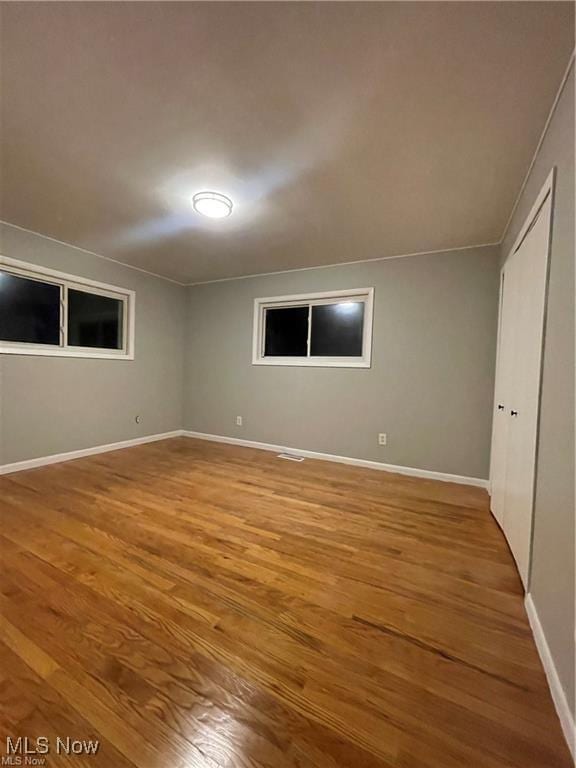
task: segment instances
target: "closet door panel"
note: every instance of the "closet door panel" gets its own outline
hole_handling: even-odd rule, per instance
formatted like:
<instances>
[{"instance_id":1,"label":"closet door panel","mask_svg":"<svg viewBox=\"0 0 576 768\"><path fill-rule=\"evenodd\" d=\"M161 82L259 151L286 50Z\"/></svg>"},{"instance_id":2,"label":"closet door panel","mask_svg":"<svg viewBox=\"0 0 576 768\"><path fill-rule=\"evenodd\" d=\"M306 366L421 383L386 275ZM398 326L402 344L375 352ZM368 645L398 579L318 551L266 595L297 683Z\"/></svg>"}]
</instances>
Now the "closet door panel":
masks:
<instances>
[{"instance_id":1,"label":"closet door panel","mask_svg":"<svg viewBox=\"0 0 576 768\"><path fill-rule=\"evenodd\" d=\"M513 257L513 279L517 286L515 310L515 324L512 379L506 417L508 424L505 492L503 518L503 528L518 566L520 575L525 586L528 582L532 528L534 490L543 332L547 273L547 261L550 215L550 198L547 199L531 229Z\"/></svg>"},{"instance_id":2,"label":"closet door panel","mask_svg":"<svg viewBox=\"0 0 576 768\"><path fill-rule=\"evenodd\" d=\"M501 303L494 410L491 467L491 509L500 526L503 526L506 491L506 484L508 449L509 412L512 395L514 373L515 323L518 289L514 266L514 256L507 263L502 273Z\"/></svg>"}]
</instances>

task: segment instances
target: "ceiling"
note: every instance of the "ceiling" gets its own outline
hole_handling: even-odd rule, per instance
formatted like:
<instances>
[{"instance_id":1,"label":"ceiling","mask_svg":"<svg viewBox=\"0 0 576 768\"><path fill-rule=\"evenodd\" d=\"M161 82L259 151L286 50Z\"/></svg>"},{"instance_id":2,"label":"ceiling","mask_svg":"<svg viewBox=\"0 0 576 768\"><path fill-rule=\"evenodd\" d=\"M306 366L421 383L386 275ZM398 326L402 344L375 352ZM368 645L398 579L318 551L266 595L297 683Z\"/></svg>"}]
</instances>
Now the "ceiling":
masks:
<instances>
[{"instance_id":1,"label":"ceiling","mask_svg":"<svg viewBox=\"0 0 576 768\"><path fill-rule=\"evenodd\" d=\"M574 46L573 2L499 2L69 3L8 2L2 4L2 220L185 283L500 241ZM235 201L232 217L218 221L204 219L192 210L189 198L201 189L217 189Z\"/></svg>"}]
</instances>

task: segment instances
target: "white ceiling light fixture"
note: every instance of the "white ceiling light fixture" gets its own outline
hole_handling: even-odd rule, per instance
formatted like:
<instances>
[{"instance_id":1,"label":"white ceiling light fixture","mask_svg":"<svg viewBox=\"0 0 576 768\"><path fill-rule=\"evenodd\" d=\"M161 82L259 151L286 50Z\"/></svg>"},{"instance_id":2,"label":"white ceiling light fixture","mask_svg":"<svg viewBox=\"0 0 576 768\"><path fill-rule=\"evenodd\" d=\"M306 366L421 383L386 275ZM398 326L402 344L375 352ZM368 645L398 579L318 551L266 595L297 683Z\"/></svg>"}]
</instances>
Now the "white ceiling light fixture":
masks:
<instances>
[{"instance_id":1,"label":"white ceiling light fixture","mask_svg":"<svg viewBox=\"0 0 576 768\"><path fill-rule=\"evenodd\" d=\"M233 206L232 200L225 195L217 192L209 191L202 191L194 194L192 202L194 209L200 214L207 217L216 219L228 217L231 214Z\"/></svg>"}]
</instances>

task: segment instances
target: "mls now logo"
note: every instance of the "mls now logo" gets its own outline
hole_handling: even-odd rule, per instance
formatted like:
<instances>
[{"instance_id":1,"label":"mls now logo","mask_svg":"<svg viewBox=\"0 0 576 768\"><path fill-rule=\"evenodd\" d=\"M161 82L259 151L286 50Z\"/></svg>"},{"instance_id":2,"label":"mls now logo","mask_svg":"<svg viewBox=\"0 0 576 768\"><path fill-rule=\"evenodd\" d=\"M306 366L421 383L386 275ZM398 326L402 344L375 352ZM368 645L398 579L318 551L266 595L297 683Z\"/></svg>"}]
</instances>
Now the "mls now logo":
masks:
<instances>
[{"instance_id":1,"label":"mls now logo","mask_svg":"<svg viewBox=\"0 0 576 768\"><path fill-rule=\"evenodd\" d=\"M99 748L99 740L81 740L68 737L57 737L53 746L49 738L41 735L35 739L31 739L27 737L6 737L6 755L1 757L0 764L4 766L35 765L44 765L46 761L42 756L53 752L57 754L74 755L91 755L96 754Z\"/></svg>"},{"instance_id":2,"label":"mls now logo","mask_svg":"<svg viewBox=\"0 0 576 768\"><path fill-rule=\"evenodd\" d=\"M45 737L40 737L35 740L31 740L27 737L19 737L15 739L8 737L6 739L6 755L1 757L1 766L20 766L24 765L31 766L41 766L45 764L46 758L40 756L48 754L50 747L49 740Z\"/></svg>"}]
</instances>

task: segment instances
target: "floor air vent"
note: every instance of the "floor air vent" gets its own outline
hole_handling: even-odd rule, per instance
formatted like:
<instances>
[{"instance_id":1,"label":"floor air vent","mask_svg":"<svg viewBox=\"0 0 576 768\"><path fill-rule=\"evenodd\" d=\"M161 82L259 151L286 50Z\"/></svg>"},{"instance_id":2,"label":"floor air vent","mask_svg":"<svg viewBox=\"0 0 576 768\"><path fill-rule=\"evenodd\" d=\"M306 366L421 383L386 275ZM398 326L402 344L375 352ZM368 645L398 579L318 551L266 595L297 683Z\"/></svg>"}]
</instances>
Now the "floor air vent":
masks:
<instances>
[{"instance_id":1,"label":"floor air vent","mask_svg":"<svg viewBox=\"0 0 576 768\"><path fill-rule=\"evenodd\" d=\"M288 453L282 453L277 456L277 457L283 459L297 462L301 462L304 461L304 457L290 454Z\"/></svg>"}]
</instances>

